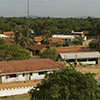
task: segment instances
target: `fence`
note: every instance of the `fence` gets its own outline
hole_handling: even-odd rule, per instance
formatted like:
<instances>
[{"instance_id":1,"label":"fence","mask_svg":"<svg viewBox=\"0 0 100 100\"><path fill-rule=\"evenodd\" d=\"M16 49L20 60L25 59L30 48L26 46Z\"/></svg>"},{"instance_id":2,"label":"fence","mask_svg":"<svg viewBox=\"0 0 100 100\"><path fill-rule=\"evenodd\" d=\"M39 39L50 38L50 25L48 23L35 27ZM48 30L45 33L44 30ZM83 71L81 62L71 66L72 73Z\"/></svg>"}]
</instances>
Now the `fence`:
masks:
<instances>
[{"instance_id":1,"label":"fence","mask_svg":"<svg viewBox=\"0 0 100 100\"><path fill-rule=\"evenodd\" d=\"M33 88L33 85L32 87L28 86L29 87L23 87L11 88L6 89L5 87L5 89L1 89L0 92L0 97L9 96L14 95L18 95L28 93L29 90Z\"/></svg>"}]
</instances>

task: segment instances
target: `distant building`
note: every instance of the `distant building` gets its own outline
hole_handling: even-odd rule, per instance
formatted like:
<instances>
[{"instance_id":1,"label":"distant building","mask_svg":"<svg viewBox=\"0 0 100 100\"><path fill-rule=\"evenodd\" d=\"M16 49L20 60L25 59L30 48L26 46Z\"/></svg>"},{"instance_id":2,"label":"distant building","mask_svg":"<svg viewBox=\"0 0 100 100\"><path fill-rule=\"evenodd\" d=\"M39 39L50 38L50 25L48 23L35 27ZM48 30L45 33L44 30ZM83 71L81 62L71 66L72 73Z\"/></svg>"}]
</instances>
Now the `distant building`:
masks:
<instances>
[{"instance_id":1,"label":"distant building","mask_svg":"<svg viewBox=\"0 0 100 100\"><path fill-rule=\"evenodd\" d=\"M72 33L68 33L67 35L57 34L58 35L53 35L52 38L60 38L64 40L66 42L70 42L77 36L81 36L85 39L83 40L87 40L87 38L84 33L85 32L76 32L72 31Z\"/></svg>"},{"instance_id":2,"label":"distant building","mask_svg":"<svg viewBox=\"0 0 100 100\"><path fill-rule=\"evenodd\" d=\"M6 35L11 38L14 38L15 34L15 33L11 31L9 32L3 32L4 35Z\"/></svg>"},{"instance_id":3,"label":"distant building","mask_svg":"<svg viewBox=\"0 0 100 100\"><path fill-rule=\"evenodd\" d=\"M63 46L64 42L64 40L60 38L52 38L51 37L49 46L52 47L56 47L58 45L59 46Z\"/></svg>"},{"instance_id":4,"label":"distant building","mask_svg":"<svg viewBox=\"0 0 100 100\"><path fill-rule=\"evenodd\" d=\"M43 39L40 35L40 37L35 37L34 40L35 43L40 45L41 44L42 44Z\"/></svg>"},{"instance_id":5,"label":"distant building","mask_svg":"<svg viewBox=\"0 0 100 100\"><path fill-rule=\"evenodd\" d=\"M54 71L55 70L60 70L58 69L63 68L65 67L61 64L50 59L32 59L28 60L24 60L16 61L0 62L0 78L2 79L0 79L2 83L10 82L23 81L30 80L39 79L43 79L45 77L45 73L49 73Z\"/></svg>"},{"instance_id":6,"label":"distant building","mask_svg":"<svg viewBox=\"0 0 100 100\"><path fill-rule=\"evenodd\" d=\"M6 35L2 34L0 34L0 38L4 38L2 39L6 38L10 38Z\"/></svg>"},{"instance_id":7,"label":"distant building","mask_svg":"<svg viewBox=\"0 0 100 100\"><path fill-rule=\"evenodd\" d=\"M64 61L65 61L69 63L73 63L76 64L74 63L79 64L77 63L82 64L80 63L85 64L98 64L98 60L100 57L100 53L96 51L92 52L94 51L83 52L85 51L81 52L74 52L64 53L60 53L59 56L63 62Z\"/></svg>"}]
</instances>

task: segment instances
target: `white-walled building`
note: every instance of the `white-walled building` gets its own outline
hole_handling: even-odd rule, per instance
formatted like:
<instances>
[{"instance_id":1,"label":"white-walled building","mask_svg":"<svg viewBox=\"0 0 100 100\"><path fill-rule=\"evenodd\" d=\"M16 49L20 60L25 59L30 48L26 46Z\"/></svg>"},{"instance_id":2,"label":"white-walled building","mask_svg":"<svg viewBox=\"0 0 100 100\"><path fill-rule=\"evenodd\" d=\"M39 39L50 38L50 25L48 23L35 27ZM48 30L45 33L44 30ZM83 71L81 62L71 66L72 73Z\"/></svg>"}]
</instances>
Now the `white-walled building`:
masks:
<instances>
[{"instance_id":1,"label":"white-walled building","mask_svg":"<svg viewBox=\"0 0 100 100\"><path fill-rule=\"evenodd\" d=\"M71 42L76 36L79 37L77 36L81 36L85 39L83 40L87 40L87 38L84 33L85 32L77 32L71 31L73 32L66 35L60 34L55 34L51 37L54 38L60 38L66 41L67 42Z\"/></svg>"},{"instance_id":2,"label":"white-walled building","mask_svg":"<svg viewBox=\"0 0 100 100\"><path fill-rule=\"evenodd\" d=\"M100 57L100 53L96 51L90 51L86 52L74 52L64 53L60 53L59 56L63 62L64 61L65 61L69 63L77 63L90 64L98 64L98 60Z\"/></svg>"},{"instance_id":3,"label":"white-walled building","mask_svg":"<svg viewBox=\"0 0 100 100\"><path fill-rule=\"evenodd\" d=\"M52 70L57 70L64 67L63 65L56 62L50 59L32 59L28 60L23 60L17 61L13 61L3 62L5 61L0 62L0 77L1 83L11 82L20 81L32 80L37 79L43 79L45 77L45 73L49 73L54 71Z\"/></svg>"},{"instance_id":4,"label":"white-walled building","mask_svg":"<svg viewBox=\"0 0 100 100\"><path fill-rule=\"evenodd\" d=\"M9 36L2 34L0 34L0 38L9 38Z\"/></svg>"}]
</instances>

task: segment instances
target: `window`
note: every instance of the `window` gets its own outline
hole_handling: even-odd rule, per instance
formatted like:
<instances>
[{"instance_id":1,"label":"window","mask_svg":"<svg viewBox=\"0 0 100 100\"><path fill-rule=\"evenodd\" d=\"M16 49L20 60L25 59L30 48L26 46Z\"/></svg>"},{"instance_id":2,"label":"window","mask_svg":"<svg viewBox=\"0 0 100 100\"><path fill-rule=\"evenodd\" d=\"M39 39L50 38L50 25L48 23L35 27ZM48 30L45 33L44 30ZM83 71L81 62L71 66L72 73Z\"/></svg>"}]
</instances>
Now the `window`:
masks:
<instances>
[{"instance_id":1,"label":"window","mask_svg":"<svg viewBox=\"0 0 100 100\"><path fill-rule=\"evenodd\" d=\"M29 74L32 76L32 73Z\"/></svg>"},{"instance_id":2,"label":"window","mask_svg":"<svg viewBox=\"0 0 100 100\"><path fill-rule=\"evenodd\" d=\"M39 75L42 75L48 72L46 71L42 72L39 72Z\"/></svg>"},{"instance_id":3,"label":"window","mask_svg":"<svg viewBox=\"0 0 100 100\"><path fill-rule=\"evenodd\" d=\"M25 75L25 73L23 73L23 78Z\"/></svg>"},{"instance_id":4,"label":"window","mask_svg":"<svg viewBox=\"0 0 100 100\"><path fill-rule=\"evenodd\" d=\"M16 77L16 74L13 74L9 75L9 79L10 78Z\"/></svg>"}]
</instances>

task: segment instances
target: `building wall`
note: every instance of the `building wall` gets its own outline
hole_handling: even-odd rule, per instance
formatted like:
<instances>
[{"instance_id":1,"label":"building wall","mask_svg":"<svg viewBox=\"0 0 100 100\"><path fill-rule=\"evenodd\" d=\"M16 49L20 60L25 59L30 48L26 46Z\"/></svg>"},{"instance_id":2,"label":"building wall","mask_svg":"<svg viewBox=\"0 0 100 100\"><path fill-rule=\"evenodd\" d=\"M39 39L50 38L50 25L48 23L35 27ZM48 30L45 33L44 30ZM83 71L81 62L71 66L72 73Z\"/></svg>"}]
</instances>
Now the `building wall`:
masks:
<instances>
[{"instance_id":1,"label":"building wall","mask_svg":"<svg viewBox=\"0 0 100 100\"><path fill-rule=\"evenodd\" d=\"M18 75L16 75L16 77L10 77L10 75L4 75L4 76L1 76L2 83L7 83L7 82L15 82L15 81L26 81L26 80L43 79L45 77L45 74L41 74L41 72L34 73L34 72L33 73L27 73L27 74L26 73L23 73L23 74L18 74ZM47 72L47 73L50 73L50 72ZM52 72L52 71L51 71ZM39 74L40 73L40 74Z\"/></svg>"}]
</instances>

